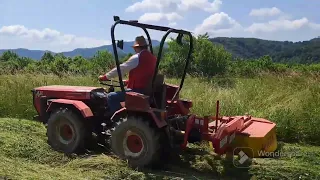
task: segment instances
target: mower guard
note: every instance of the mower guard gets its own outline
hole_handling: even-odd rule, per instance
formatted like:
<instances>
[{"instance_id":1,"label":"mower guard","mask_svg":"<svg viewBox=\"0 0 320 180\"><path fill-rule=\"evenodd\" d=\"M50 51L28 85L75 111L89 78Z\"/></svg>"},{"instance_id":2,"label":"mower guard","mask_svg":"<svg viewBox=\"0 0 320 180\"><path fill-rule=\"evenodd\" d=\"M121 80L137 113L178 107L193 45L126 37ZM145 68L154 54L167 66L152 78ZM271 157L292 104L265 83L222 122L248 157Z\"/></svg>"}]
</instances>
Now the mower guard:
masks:
<instances>
[{"instance_id":1,"label":"mower guard","mask_svg":"<svg viewBox=\"0 0 320 180\"><path fill-rule=\"evenodd\" d=\"M255 157L259 157L260 152L271 152L275 151L277 147L276 130L276 124L270 121L265 119L247 116L218 117L219 100L217 103L217 114L215 117L211 116L202 117L198 117L195 115L190 115L187 121L186 130L184 136L184 142L181 146L183 149L186 148L188 142L188 138L192 129L196 129L200 131L201 135L201 140L208 141L210 145L214 150L214 152L220 155L230 152L237 155L241 150L248 156L252 158Z\"/></svg>"},{"instance_id":2,"label":"mower guard","mask_svg":"<svg viewBox=\"0 0 320 180\"><path fill-rule=\"evenodd\" d=\"M272 152L276 150L277 149L276 128L276 124L272 122L265 119L252 117L246 122L248 124L244 127L238 132L232 145L231 145L234 152L238 154L241 151L245 152L249 157L259 157L259 151L262 152Z\"/></svg>"}]
</instances>

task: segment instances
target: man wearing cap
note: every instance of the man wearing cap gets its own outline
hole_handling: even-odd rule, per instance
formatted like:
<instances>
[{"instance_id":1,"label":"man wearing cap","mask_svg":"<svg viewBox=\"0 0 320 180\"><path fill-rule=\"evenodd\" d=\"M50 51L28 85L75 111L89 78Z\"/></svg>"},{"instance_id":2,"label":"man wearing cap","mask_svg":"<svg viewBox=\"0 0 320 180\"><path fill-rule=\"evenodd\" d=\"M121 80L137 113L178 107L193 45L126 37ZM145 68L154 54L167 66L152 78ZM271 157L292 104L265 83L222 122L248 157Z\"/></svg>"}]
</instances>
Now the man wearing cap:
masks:
<instances>
[{"instance_id":1,"label":"man wearing cap","mask_svg":"<svg viewBox=\"0 0 320 180\"><path fill-rule=\"evenodd\" d=\"M136 54L132 55L128 60L120 65L121 73L122 75L128 73L130 74L126 83L127 87L127 92L132 91L140 93L143 93L148 86L153 76L156 64L156 58L148 49L148 44L143 36L139 36L135 38L134 46L132 46ZM110 113L112 114L121 108L120 102L123 102L125 99L125 93L121 91L117 92L112 92L108 94L108 104L110 108ZM100 81L106 81L118 76L117 69L118 68L114 68L107 73L98 77Z\"/></svg>"}]
</instances>

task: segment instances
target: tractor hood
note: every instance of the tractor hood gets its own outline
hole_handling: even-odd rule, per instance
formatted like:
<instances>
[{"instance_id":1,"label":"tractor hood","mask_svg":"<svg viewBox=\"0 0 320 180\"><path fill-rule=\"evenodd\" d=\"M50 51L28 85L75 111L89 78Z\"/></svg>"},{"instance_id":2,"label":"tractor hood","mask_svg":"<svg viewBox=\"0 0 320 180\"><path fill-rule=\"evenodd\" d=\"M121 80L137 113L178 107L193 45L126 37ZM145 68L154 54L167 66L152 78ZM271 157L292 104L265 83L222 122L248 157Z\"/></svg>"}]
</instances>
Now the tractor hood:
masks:
<instances>
[{"instance_id":1,"label":"tractor hood","mask_svg":"<svg viewBox=\"0 0 320 180\"><path fill-rule=\"evenodd\" d=\"M83 100L89 100L91 97L92 93L95 94L100 92L104 94L106 97L106 93L104 88L100 87L77 86L73 86L55 85L51 85L49 86L43 86L35 88L32 90L34 98L40 98L38 97L44 96L48 98L59 99L64 99Z\"/></svg>"},{"instance_id":2,"label":"tractor hood","mask_svg":"<svg viewBox=\"0 0 320 180\"><path fill-rule=\"evenodd\" d=\"M69 92L91 92L93 90L102 89L101 87L97 87L81 86L73 86L57 85L51 85L49 86L43 86L35 88L33 89L36 91L48 91Z\"/></svg>"}]
</instances>

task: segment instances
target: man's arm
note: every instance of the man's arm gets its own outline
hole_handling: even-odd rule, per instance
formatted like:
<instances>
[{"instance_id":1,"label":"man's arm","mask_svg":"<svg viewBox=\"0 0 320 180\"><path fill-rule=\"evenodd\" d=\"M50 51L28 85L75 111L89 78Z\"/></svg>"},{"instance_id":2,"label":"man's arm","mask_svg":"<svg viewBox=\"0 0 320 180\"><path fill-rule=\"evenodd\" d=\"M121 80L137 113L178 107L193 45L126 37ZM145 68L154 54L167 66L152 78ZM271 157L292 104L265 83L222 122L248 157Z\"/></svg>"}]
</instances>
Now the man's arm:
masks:
<instances>
[{"instance_id":1,"label":"man's arm","mask_svg":"<svg viewBox=\"0 0 320 180\"><path fill-rule=\"evenodd\" d=\"M128 60L120 65L121 75L123 75L127 73L131 70L137 67L139 63L139 59L138 54L134 54L136 55L131 56ZM118 68L113 68L112 70L107 73L106 72L106 76L109 80L110 79L114 77L118 76L117 69Z\"/></svg>"}]
</instances>

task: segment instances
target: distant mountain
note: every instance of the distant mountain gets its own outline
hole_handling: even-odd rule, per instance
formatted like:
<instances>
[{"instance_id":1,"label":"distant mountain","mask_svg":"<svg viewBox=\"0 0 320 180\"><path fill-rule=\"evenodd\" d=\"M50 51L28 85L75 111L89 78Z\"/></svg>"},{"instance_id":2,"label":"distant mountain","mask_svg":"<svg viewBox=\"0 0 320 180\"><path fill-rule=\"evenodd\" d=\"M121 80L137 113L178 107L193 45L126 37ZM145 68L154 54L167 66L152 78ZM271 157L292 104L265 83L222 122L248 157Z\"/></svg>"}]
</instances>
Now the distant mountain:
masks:
<instances>
[{"instance_id":1,"label":"distant mountain","mask_svg":"<svg viewBox=\"0 0 320 180\"><path fill-rule=\"evenodd\" d=\"M275 62L296 63L309 63L320 62L320 37L312 39L308 41L297 42L283 41L277 41L265 40L254 38L238 38L217 37L209 40L214 43L223 45L225 49L231 53L234 57L247 59L250 58L258 58L265 55L270 55Z\"/></svg>"},{"instance_id":2,"label":"distant mountain","mask_svg":"<svg viewBox=\"0 0 320 180\"><path fill-rule=\"evenodd\" d=\"M236 58L253 59L268 55L272 57L273 61L277 62L290 63L309 63L320 62L320 37L312 39L308 41L297 42L283 41L276 41L266 40L254 38L236 38L218 37L216 38L211 38L210 41L216 44L220 44ZM79 48L72 51L66 52L62 52L65 56L69 57L73 57L78 55L82 56L86 58L90 58L94 56L98 50L107 50L113 54L113 50L112 45L106 45L98 47L90 48ZM29 57L33 59L40 60L42 55L47 51L22 49L21 48L12 50L20 56ZM119 55L124 55L130 53L134 53L131 47L134 42L124 42L124 49L122 50L118 49ZM156 40L153 40L153 46L159 46L160 42ZM8 50L0 50L0 56L4 51Z\"/></svg>"},{"instance_id":3,"label":"distant mountain","mask_svg":"<svg viewBox=\"0 0 320 180\"><path fill-rule=\"evenodd\" d=\"M103 50L107 50L113 54L113 49L112 45L105 45L103 46L91 48L78 48L72 51L66 52L62 52L65 56L69 57L73 57L79 55L83 56L85 58L89 58L93 57L96 53L97 52ZM118 48L118 55L121 55L130 53L134 53L134 51L132 47L131 47L133 44L133 42L124 42L123 50L122 50ZM160 42L156 40L152 40L152 44L153 46L157 46L161 43Z\"/></svg>"},{"instance_id":4,"label":"distant mountain","mask_svg":"<svg viewBox=\"0 0 320 180\"><path fill-rule=\"evenodd\" d=\"M50 51L36 50L30 50L22 48L18 48L20 49L0 49L0 55L4 54L2 53L9 50L14 52L20 56L23 57L28 57L33 59L40 60L44 53L46 52L50 52L54 54L54 53Z\"/></svg>"},{"instance_id":5,"label":"distant mountain","mask_svg":"<svg viewBox=\"0 0 320 180\"><path fill-rule=\"evenodd\" d=\"M91 48L79 48L72 50L74 51L62 52L58 52L63 54L68 57L72 57L80 55L81 56L85 58L90 58L94 56L97 52L102 50L106 50L112 53L113 55L113 49L112 45L105 45L103 46ZM0 55L4 52L9 50L14 52L23 57L28 57L36 60L40 60L44 53L47 52L51 52L52 54L56 54L57 52L38 50L31 50L20 48L18 49L0 49ZM118 54L120 55L124 55L130 53L134 53L134 51L131 46L133 45L133 41L129 42L124 42L123 50L122 50L118 48ZM152 40L152 44L155 48L155 46L159 46L160 42L156 40Z\"/></svg>"}]
</instances>

